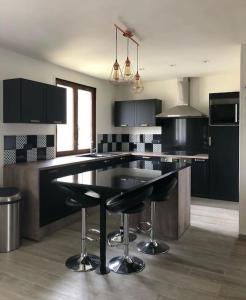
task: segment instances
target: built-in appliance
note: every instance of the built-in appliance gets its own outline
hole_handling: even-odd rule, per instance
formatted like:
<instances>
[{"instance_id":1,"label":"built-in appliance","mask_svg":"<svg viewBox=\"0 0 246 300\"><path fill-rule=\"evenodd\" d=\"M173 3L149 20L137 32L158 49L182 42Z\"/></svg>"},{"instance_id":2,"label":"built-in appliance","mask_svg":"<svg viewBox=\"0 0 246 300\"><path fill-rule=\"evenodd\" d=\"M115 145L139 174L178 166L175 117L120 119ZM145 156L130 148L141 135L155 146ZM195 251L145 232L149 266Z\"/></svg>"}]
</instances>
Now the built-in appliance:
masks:
<instances>
[{"instance_id":1,"label":"built-in appliance","mask_svg":"<svg viewBox=\"0 0 246 300\"><path fill-rule=\"evenodd\" d=\"M221 126L225 125L229 126L238 125L239 123L239 92L229 92L227 93L211 93L209 96L209 122L210 126Z\"/></svg>"},{"instance_id":2,"label":"built-in appliance","mask_svg":"<svg viewBox=\"0 0 246 300\"><path fill-rule=\"evenodd\" d=\"M205 117L206 115L201 112L190 105L190 78L178 78L177 83L178 88L177 105L157 115L156 116L160 124L162 119L169 118L188 118Z\"/></svg>"}]
</instances>

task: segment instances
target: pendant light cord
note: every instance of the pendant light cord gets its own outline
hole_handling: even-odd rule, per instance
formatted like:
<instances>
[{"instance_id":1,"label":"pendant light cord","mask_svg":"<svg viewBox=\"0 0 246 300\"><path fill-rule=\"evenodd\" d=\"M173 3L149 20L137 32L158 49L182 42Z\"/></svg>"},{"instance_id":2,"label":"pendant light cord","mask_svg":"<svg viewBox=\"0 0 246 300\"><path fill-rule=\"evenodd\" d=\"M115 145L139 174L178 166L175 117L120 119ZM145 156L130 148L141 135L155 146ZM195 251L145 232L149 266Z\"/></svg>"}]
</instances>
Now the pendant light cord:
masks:
<instances>
[{"instance_id":1,"label":"pendant light cord","mask_svg":"<svg viewBox=\"0 0 246 300\"><path fill-rule=\"evenodd\" d=\"M117 49L118 51L117 47L118 49L117 44L117 26L116 29L116 61L117 59L117 51L118 53Z\"/></svg>"},{"instance_id":2,"label":"pendant light cord","mask_svg":"<svg viewBox=\"0 0 246 300\"><path fill-rule=\"evenodd\" d=\"M127 38L127 57L129 57L129 38Z\"/></svg>"},{"instance_id":3,"label":"pendant light cord","mask_svg":"<svg viewBox=\"0 0 246 300\"><path fill-rule=\"evenodd\" d=\"M138 71L138 44L137 46L137 73Z\"/></svg>"}]
</instances>

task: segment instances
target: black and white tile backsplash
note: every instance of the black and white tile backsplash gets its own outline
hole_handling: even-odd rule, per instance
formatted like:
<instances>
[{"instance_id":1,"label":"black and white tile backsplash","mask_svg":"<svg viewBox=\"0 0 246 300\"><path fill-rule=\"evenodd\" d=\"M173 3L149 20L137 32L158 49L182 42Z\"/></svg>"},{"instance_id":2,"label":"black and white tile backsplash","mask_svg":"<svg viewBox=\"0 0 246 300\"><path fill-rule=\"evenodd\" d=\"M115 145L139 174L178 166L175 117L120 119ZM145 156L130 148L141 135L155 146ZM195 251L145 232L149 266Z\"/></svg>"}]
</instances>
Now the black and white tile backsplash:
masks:
<instances>
[{"instance_id":1,"label":"black and white tile backsplash","mask_svg":"<svg viewBox=\"0 0 246 300\"><path fill-rule=\"evenodd\" d=\"M19 136L12 135L9 136L4 136L4 165L13 164L23 162L30 162L51 159L55 157L55 150L54 143L55 135L17 135Z\"/></svg>"},{"instance_id":2,"label":"black and white tile backsplash","mask_svg":"<svg viewBox=\"0 0 246 300\"><path fill-rule=\"evenodd\" d=\"M98 152L130 151L141 152L162 152L161 134L98 134Z\"/></svg>"}]
</instances>

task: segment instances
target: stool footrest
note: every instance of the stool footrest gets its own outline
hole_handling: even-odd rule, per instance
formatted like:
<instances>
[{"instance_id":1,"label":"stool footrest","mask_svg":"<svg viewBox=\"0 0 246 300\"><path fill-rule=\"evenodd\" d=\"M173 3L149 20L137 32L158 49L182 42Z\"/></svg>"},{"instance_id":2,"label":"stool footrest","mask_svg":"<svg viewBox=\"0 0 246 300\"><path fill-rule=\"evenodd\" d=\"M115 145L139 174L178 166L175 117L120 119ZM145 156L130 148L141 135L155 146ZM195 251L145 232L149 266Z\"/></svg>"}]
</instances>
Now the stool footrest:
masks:
<instances>
[{"instance_id":1,"label":"stool footrest","mask_svg":"<svg viewBox=\"0 0 246 300\"><path fill-rule=\"evenodd\" d=\"M149 222L140 222L138 228L137 226L138 231L142 233L146 233L150 232L152 228L152 224Z\"/></svg>"},{"instance_id":2,"label":"stool footrest","mask_svg":"<svg viewBox=\"0 0 246 300\"><path fill-rule=\"evenodd\" d=\"M99 241L100 239L100 230L92 228L88 229L87 233L90 233L86 235L86 239L91 242ZM90 235L91 233L92 235L92 236ZM94 236L96 237L93 237Z\"/></svg>"}]
</instances>

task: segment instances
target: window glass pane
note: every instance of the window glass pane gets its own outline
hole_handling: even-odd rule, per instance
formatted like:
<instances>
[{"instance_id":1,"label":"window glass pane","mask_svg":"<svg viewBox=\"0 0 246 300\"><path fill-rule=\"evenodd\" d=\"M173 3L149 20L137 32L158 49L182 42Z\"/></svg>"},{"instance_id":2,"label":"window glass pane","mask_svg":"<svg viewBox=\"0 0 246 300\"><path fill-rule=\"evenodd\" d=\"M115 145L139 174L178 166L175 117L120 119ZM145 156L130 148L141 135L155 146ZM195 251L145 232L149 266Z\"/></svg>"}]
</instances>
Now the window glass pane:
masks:
<instances>
[{"instance_id":1,"label":"window glass pane","mask_svg":"<svg viewBox=\"0 0 246 300\"><path fill-rule=\"evenodd\" d=\"M56 85L61 87L66 88L67 96L67 124L61 124L57 125L57 152L64 151L70 151L74 149L74 119L73 115L74 107L74 100L73 89L70 87L65 86L58 84L59 85Z\"/></svg>"},{"instance_id":2,"label":"window glass pane","mask_svg":"<svg viewBox=\"0 0 246 300\"><path fill-rule=\"evenodd\" d=\"M92 93L84 90L79 89L78 92L78 149L90 149L92 141Z\"/></svg>"}]
</instances>

